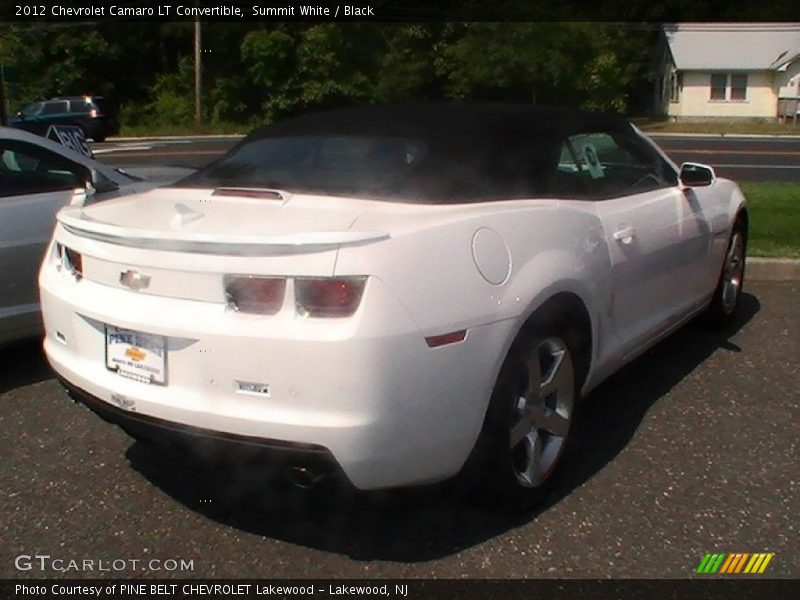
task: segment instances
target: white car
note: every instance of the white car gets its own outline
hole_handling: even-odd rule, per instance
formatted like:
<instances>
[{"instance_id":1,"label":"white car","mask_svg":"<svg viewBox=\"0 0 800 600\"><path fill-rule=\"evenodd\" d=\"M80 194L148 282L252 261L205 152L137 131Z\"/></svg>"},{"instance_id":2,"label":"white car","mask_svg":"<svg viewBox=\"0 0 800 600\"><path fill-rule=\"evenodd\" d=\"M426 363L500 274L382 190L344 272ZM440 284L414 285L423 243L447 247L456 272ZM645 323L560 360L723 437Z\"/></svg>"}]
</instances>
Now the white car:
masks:
<instances>
[{"instance_id":1,"label":"white car","mask_svg":"<svg viewBox=\"0 0 800 600\"><path fill-rule=\"evenodd\" d=\"M0 343L39 334L42 326L38 298L37 273L55 225L55 215L60 208L71 203L81 203L87 200L87 191L91 202L148 189L140 180L85 156L48 139L17 129L0 127Z\"/></svg>"},{"instance_id":2,"label":"white car","mask_svg":"<svg viewBox=\"0 0 800 600\"><path fill-rule=\"evenodd\" d=\"M742 287L748 216L744 197L735 183L715 177L710 167L687 165L681 170L624 119L570 110L517 105L446 104L359 108L301 116L255 131L219 160L173 186L88 207L63 208L40 277L48 359L74 397L138 437L198 438L262 448L314 480L328 471L342 473L357 489L370 490L435 482L462 473L511 504L529 504L545 490L567 442L576 401L612 373L701 311L723 322L733 317Z\"/></svg>"}]
</instances>

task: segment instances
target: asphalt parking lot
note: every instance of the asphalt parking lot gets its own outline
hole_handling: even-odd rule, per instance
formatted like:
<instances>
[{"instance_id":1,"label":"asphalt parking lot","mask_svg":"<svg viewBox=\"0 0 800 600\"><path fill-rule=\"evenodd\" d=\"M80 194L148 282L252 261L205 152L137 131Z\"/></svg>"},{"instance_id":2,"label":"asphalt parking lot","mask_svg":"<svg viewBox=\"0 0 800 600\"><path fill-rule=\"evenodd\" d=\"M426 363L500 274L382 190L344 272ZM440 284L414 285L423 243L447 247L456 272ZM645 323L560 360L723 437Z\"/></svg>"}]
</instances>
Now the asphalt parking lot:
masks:
<instances>
[{"instance_id":1,"label":"asphalt parking lot","mask_svg":"<svg viewBox=\"0 0 800 600\"><path fill-rule=\"evenodd\" d=\"M749 283L738 324L721 333L691 323L609 380L587 398L576 426L577 442L565 463L556 491L530 514L507 516L476 506L446 487L386 493L358 494L322 489L307 491L265 484L259 470L203 466L181 456L169 456L134 441L67 398L47 367L37 343L17 344L0 350L0 556L0 577L75 577L88 576L496 578L515 577L691 577L706 552L775 552L766 576L800 578L800 542L798 535L800 468L800 312L797 307L800 283ZM23 554L65 559L193 560L192 572L169 572L138 568L102 573L19 571L14 558Z\"/></svg>"}]
</instances>

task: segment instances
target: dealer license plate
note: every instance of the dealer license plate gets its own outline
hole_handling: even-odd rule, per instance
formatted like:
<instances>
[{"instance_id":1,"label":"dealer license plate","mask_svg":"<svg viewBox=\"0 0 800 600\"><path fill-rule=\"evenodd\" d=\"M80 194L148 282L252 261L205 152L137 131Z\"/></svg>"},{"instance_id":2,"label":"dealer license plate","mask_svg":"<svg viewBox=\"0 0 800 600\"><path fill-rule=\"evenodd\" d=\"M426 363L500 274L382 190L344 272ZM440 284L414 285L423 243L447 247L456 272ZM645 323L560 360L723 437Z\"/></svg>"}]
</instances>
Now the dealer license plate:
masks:
<instances>
[{"instance_id":1,"label":"dealer license plate","mask_svg":"<svg viewBox=\"0 0 800 600\"><path fill-rule=\"evenodd\" d=\"M162 336L144 333L106 325L106 365L108 369L115 371L122 376L146 383L153 383L164 384L166 380L166 339Z\"/></svg>"}]
</instances>

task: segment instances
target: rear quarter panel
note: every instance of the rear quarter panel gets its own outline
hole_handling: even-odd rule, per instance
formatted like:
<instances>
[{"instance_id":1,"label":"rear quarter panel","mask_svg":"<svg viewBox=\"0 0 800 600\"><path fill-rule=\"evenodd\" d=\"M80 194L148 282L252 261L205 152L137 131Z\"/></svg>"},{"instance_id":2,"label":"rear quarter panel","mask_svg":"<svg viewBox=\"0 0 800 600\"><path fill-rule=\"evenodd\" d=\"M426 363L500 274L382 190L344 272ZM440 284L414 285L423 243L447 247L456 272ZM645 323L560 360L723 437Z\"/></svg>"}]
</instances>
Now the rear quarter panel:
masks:
<instances>
[{"instance_id":1,"label":"rear quarter panel","mask_svg":"<svg viewBox=\"0 0 800 600\"><path fill-rule=\"evenodd\" d=\"M356 221L354 229L380 229L394 232L389 240L363 247L341 248L335 269L336 275L365 274L380 278L410 314L424 337L490 325L500 333L486 337L486 345L475 359L477 368L490 364L487 374L493 381L508 350L522 324L545 301L560 292L570 292L580 297L586 306L592 322L594 359L614 345L605 318L610 295L610 263L602 226L587 203L586 208L570 208L555 200L501 202L452 208L432 207L430 214L399 215L388 220L385 215L366 214ZM502 283L493 284L486 280L476 265L474 245L476 231L486 229L496 232L507 248L509 258L508 275Z\"/></svg>"}]
</instances>

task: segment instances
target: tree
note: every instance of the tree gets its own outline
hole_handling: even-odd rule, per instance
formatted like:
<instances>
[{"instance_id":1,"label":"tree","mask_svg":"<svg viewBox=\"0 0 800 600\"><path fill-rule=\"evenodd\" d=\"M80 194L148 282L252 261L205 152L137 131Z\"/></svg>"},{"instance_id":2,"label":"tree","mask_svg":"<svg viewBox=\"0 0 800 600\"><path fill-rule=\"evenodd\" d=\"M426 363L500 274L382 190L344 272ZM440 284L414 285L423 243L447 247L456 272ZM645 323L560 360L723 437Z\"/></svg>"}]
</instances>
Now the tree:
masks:
<instances>
[{"instance_id":1,"label":"tree","mask_svg":"<svg viewBox=\"0 0 800 600\"><path fill-rule=\"evenodd\" d=\"M396 24L384 25L380 32L384 44L379 61L380 65L375 86L376 99L383 102L405 102L441 98L440 80L435 76L435 47L438 42L442 27L440 24Z\"/></svg>"},{"instance_id":2,"label":"tree","mask_svg":"<svg viewBox=\"0 0 800 600\"><path fill-rule=\"evenodd\" d=\"M612 41L623 39L610 37L604 28L592 23L489 23L449 24L439 45L435 63L437 74L443 78L446 97L458 99L504 100L582 106L595 109L624 111L627 105L626 85L629 81L629 69L618 60L618 49Z\"/></svg>"},{"instance_id":3,"label":"tree","mask_svg":"<svg viewBox=\"0 0 800 600\"><path fill-rule=\"evenodd\" d=\"M5 71L7 67L13 64L16 51L19 46L19 38L14 27L7 24L0 24L0 125L7 126L8 118L8 105L6 87Z\"/></svg>"},{"instance_id":4,"label":"tree","mask_svg":"<svg viewBox=\"0 0 800 600\"><path fill-rule=\"evenodd\" d=\"M305 111L353 104L451 99L499 100L582 106L600 110L627 111L650 85L648 68L657 28L652 25L568 22L466 23L234 23L213 21L204 24L203 64L205 105L213 122L262 123ZM185 123L193 92L186 60L192 56L192 22L151 23L135 22L97 23L0 25L0 60L13 60L21 82L8 95L12 108L44 97L85 93L102 94L123 107L122 124ZM472 2L474 11L484 10L482 3Z\"/></svg>"}]
</instances>

